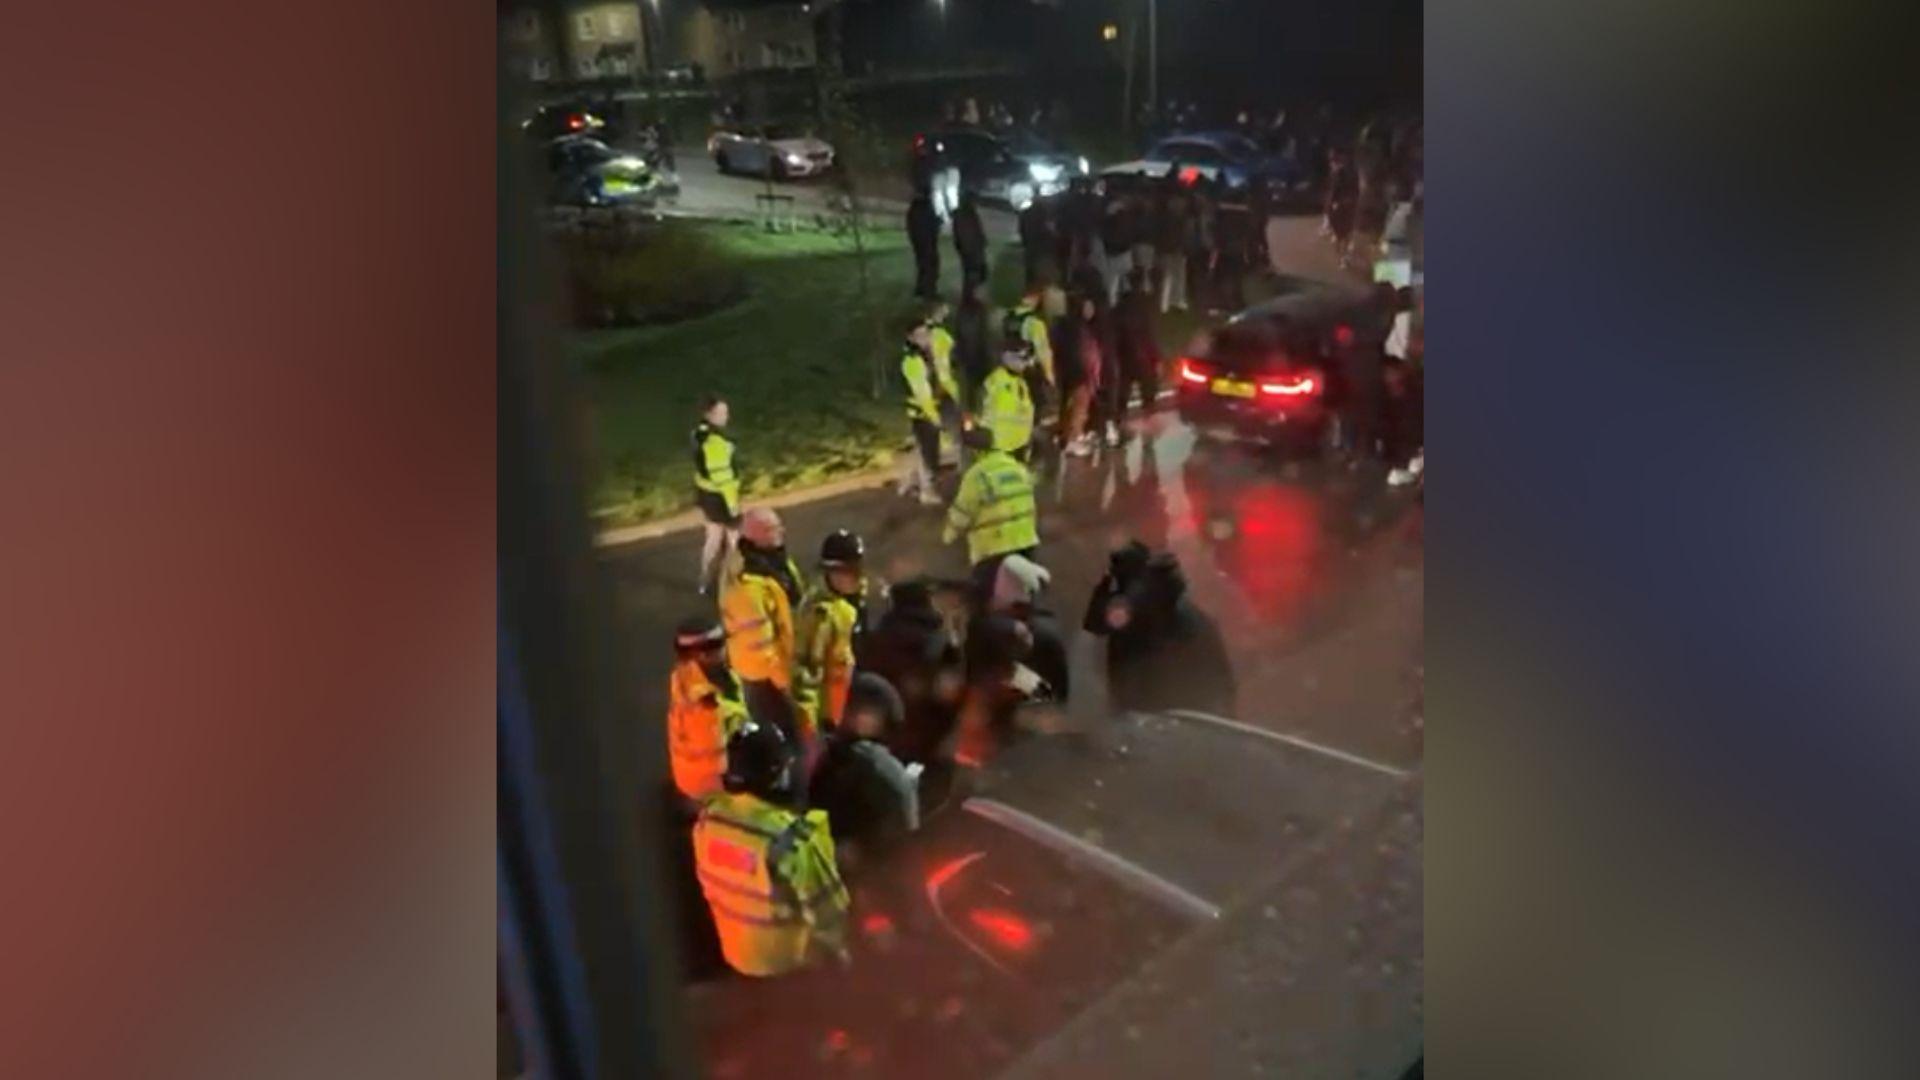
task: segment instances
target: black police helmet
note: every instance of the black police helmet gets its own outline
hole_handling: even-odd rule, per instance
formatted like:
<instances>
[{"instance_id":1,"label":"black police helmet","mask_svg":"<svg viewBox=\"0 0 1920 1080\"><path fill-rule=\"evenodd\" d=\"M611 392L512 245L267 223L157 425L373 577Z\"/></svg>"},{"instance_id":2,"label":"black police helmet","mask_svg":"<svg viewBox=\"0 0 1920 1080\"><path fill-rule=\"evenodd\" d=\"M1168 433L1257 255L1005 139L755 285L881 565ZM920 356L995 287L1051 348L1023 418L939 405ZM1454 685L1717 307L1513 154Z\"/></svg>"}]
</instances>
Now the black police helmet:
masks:
<instances>
[{"instance_id":1,"label":"black police helmet","mask_svg":"<svg viewBox=\"0 0 1920 1080\"><path fill-rule=\"evenodd\" d=\"M777 728L766 724L750 723L734 735L727 743L727 765L721 779L727 792L752 794L771 799L783 798L791 789L795 753Z\"/></svg>"},{"instance_id":2,"label":"black police helmet","mask_svg":"<svg viewBox=\"0 0 1920 1080\"><path fill-rule=\"evenodd\" d=\"M855 564L864 559L864 542L858 534L846 529L839 529L830 534L823 540L820 551L820 561L823 566L845 566Z\"/></svg>"},{"instance_id":3,"label":"black police helmet","mask_svg":"<svg viewBox=\"0 0 1920 1080\"><path fill-rule=\"evenodd\" d=\"M677 652L684 654L698 653L721 646L725 640L724 628L712 617L703 615L686 617L676 627L674 643Z\"/></svg>"}]
</instances>

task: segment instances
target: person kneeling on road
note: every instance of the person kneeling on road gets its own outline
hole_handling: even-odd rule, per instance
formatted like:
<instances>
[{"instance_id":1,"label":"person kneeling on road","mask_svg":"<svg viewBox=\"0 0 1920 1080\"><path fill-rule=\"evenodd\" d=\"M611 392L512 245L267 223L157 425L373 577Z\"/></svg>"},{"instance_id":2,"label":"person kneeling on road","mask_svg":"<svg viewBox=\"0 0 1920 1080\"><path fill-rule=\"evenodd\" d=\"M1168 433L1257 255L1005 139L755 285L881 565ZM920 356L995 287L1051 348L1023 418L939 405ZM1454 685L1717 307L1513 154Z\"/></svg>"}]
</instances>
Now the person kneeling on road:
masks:
<instances>
[{"instance_id":1,"label":"person kneeling on road","mask_svg":"<svg viewBox=\"0 0 1920 1080\"><path fill-rule=\"evenodd\" d=\"M962 478L942 535L943 543L950 543L965 535L975 595L983 604L990 598L1000 562L1010 554L1034 555L1039 542L1034 484L1029 468L1007 453L991 447L991 439L977 429L967 434L976 448L982 450Z\"/></svg>"},{"instance_id":2,"label":"person kneeling on road","mask_svg":"<svg viewBox=\"0 0 1920 1080\"><path fill-rule=\"evenodd\" d=\"M824 953L847 961L846 940L850 897L840 875L827 813L797 810L796 751L773 727L750 723L728 742L724 792L707 803L691 831L699 881L715 921L724 958L733 970L749 976L773 976L800 969Z\"/></svg>"},{"instance_id":3,"label":"person kneeling on road","mask_svg":"<svg viewBox=\"0 0 1920 1080\"><path fill-rule=\"evenodd\" d=\"M1009 617L1027 628L1032 643L1025 663L1048 685L1052 700L1063 702L1069 700L1070 678L1065 638L1053 613L1039 606L1041 594L1051 583L1051 572L1024 555L1014 554L1002 560L996 572L993 589L986 606L972 621L970 637L990 618Z\"/></svg>"},{"instance_id":4,"label":"person kneeling on road","mask_svg":"<svg viewBox=\"0 0 1920 1080\"><path fill-rule=\"evenodd\" d=\"M902 722L903 706L899 694L883 678L866 672L855 677L844 719L828 736L825 749L809 783L809 804L825 813L844 862L850 865L885 852L919 827L920 807L917 785L922 766L902 764L883 742Z\"/></svg>"},{"instance_id":5,"label":"person kneeling on road","mask_svg":"<svg viewBox=\"0 0 1920 1080\"><path fill-rule=\"evenodd\" d=\"M1216 624L1189 601L1182 569L1171 553L1156 554L1136 540L1111 553L1108 572L1096 586L1085 613L1082 629L1107 639L1107 672L1111 704L1119 708L1141 710L1188 708L1230 713L1236 708L1237 689L1223 640Z\"/></svg>"}]
</instances>

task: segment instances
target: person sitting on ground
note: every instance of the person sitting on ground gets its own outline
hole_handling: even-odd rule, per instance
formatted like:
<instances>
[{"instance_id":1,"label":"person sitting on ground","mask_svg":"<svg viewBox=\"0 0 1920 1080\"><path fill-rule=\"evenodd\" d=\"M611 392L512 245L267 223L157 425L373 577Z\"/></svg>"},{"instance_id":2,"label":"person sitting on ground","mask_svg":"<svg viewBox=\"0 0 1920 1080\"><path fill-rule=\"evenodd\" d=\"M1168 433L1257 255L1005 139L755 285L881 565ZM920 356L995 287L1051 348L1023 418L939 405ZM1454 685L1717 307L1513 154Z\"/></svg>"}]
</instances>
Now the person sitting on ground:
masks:
<instances>
[{"instance_id":1,"label":"person sitting on ground","mask_svg":"<svg viewBox=\"0 0 1920 1080\"><path fill-rule=\"evenodd\" d=\"M1096 586L1083 619L1083 630L1107 639L1107 673L1110 703L1116 708L1149 711L1186 707L1230 714L1236 708L1237 686L1222 636L1215 622L1191 602L1179 563L1171 553L1155 553L1136 540L1111 553L1108 572Z\"/></svg>"},{"instance_id":2,"label":"person sitting on ground","mask_svg":"<svg viewBox=\"0 0 1920 1080\"><path fill-rule=\"evenodd\" d=\"M974 630L982 629L988 620L1001 617L1014 619L1027 628L1032 645L1024 662L1049 686L1052 700L1066 702L1070 691L1070 672L1064 635L1054 614L1040 604L1042 595L1051 582L1051 572L1026 556L1015 554L1003 559L997 570L992 593L986 606L973 621Z\"/></svg>"},{"instance_id":3,"label":"person sitting on ground","mask_svg":"<svg viewBox=\"0 0 1920 1080\"><path fill-rule=\"evenodd\" d=\"M843 864L850 866L884 853L920 827L920 806L917 785L922 766L904 764L889 750L886 741L903 722L904 708L899 694L883 678L864 671L855 678L841 724L832 731L808 786L809 806L825 812Z\"/></svg>"}]
</instances>

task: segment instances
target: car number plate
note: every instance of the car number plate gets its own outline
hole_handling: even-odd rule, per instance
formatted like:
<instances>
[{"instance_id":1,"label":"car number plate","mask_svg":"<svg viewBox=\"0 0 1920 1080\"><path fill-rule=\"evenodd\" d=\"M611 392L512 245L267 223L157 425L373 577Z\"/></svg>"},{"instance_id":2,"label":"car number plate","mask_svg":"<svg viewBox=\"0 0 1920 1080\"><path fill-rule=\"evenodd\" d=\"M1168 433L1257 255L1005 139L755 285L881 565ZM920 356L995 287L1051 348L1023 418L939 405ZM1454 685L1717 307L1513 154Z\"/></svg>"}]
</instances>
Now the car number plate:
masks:
<instances>
[{"instance_id":1,"label":"car number plate","mask_svg":"<svg viewBox=\"0 0 1920 1080\"><path fill-rule=\"evenodd\" d=\"M1226 379L1214 379L1211 385L1211 389L1216 395L1240 398L1253 398L1256 393L1255 383Z\"/></svg>"}]
</instances>

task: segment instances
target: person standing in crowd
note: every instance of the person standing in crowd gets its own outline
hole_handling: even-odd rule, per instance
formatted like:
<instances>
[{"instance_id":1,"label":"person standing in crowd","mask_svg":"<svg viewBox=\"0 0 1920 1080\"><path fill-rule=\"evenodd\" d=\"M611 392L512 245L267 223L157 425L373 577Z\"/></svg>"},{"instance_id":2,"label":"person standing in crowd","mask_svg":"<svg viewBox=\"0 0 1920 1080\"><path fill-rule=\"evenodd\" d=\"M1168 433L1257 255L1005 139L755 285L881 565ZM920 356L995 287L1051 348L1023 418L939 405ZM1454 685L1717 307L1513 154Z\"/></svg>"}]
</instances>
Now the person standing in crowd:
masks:
<instances>
[{"instance_id":1,"label":"person standing in crowd","mask_svg":"<svg viewBox=\"0 0 1920 1080\"><path fill-rule=\"evenodd\" d=\"M841 877L826 812L798 810L800 787L796 777L797 749L772 728L750 723L728 742L724 791L706 804L692 830L697 876L709 904L727 965L740 974L764 978L794 972L827 955L848 962L846 941L850 896Z\"/></svg>"},{"instance_id":2,"label":"person standing in crowd","mask_svg":"<svg viewBox=\"0 0 1920 1080\"><path fill-rule=\"evenodd\" d=\"M843 722L829 732L824 750L808 784L808 804L826 814L841 861L856 872L859 864L886 852L919 828L920 808L918 785L919 767L903 765L886 744L904 722L903 697L881 677L864 672L855 679Z\"/></svg>"},{"instance_id":3,"label":"person standing in crowd","mask_svg":"<svg viewBox=\"0 0 1920 1080\"><path fill-rule=\"evenodd\" d=\"M1088 177L1074 177L1057 210L1056 235L1056 265L1061 269L1060 281L1072 281L1083 268L1094 261L1098 241L1099 199L1095 192L1094 184Z\"/></svg>"},{"instance_id":4,"label":"person standing in crowd","mask_svg":"<svg viewBox=\"0 0 1920 1080\"><path fill-rule=\"evenodd\" d=\"M1118 362L1111 400L1111 416L1122 418L1137 387L1143 413L1151 411L1156 400L1161 357L1157 334L1157 322L1151 287L1145 276L1137 270L1130 275L1116 310L1115 343Z\"/></svg>"},{"instance_id":5,"label":"person standing in crowd","mask_svg":"<svg viewBox=\"0 0 1920 1080\"><path fill-rule=\"evenodd\" d=\"M1353 436L1353 466L1380 457L1379 441L1382 430L1384 387L1384 350L1397 304L1397 289L1383 282L1374 287L1372 305L1366 316L1356 321L1347 355L1346 371L1349 419Z\"/></svg>"},{"instance_id":6,"label":"person standing in crowd","mask_svg":"<svg viewBox=\"0 0 1920 1080\"><path fill-rule=\"evenodd\" d=\"M1006 556L1017 553L1032 559L1039 543L1033 476L1026 466L1004 451L993 448L991 437L977 429L968 433L980 452L963 477L942 533L943 544L966 538L968 560L972 568L970 582L977 597L984 603L991 594L999 564Z\"/></svg>"},{"instance_id":7,"label":"person standing in crowd","mask_svg":"<svg viewBox=\"0 0 1920 1080\"><path fill-rule=\"evenodd\" d=\"M1024 287L1030 289L1055 280L1059 275L1055 262L1059 242L1054 221L1054 205L1051 200L1035 198L1018 214L1018 229L1022 247L1025 275Z\"/></svg>"},{"instance_id":8,"label":"person standing in crowd","mask_svg":"<svg viewBox=\"0 0 1920 1080\"><path fill-rule=\"evenodd\" d=\"M950 306L942 299L931 304L924 321L928 327L929 351L933 366L933 383L940 419L943 458L948 442L957 443L963 424L964 411L960 387L954 369L955 338L945 325L951 311Z\"/></svg>"},{"instance_id":9,"label":"person standing in crowd","mask_svg":"<svg viewBox=\"0 0 1920 1080\"><path fill-rule=\"evenodd\" d=\"M1034 362L1030 348L1023 339L1014 338L1009 340L998 365L983 379L980 424L991 448L1014 456L1023 461L1027 460L1034 424L1035 409L1027 372Z\"/></svg>"},{"instance_id":10,"label":"person standing in crowd","mask_svg":"<svg viewBox=\"0 0 1920 1080\"><path fill-rule=\"evenodd\" d=\"M1323 227L1332 240L1343 261L1346 257L1353 227L1358 197L1358 183L1351 158L1342 148L1334 147L1328 151L1326 191L1323 209Z\"/></svg>"},{"instance_id":11,"label":"person standing in crowd","mask_svg":"<svg viewBox=\"0 0 1920 1080\"><path fill-rule=\"evenodd\" d=\"M961 265L963 287L968 284L982 285L987 279L987 241L975 198L971 190L963 187L952 220L953 243Z\"/></svg>"},{"instance_id":12,"label":"person standing in crowd","mask_svg":"<svg viewBox=\"0 0 1920 1080\"><path fill-rule=\"evenodd\" d=\"M1228 191L1223 194L1217 204L1217 237L1218 249L1213 300L1219 307L1213 309L1216 313L1237 311L1244 306L1244 275L1249 266L1249 255L1254 246L1253 208L1245 191Z\"/></svg>"},{"instance_id":13,"label":"person standing in crowd","mask_svg":"<svg viewBox=\"0 0 1920 1080\"><path fill-rule=\"evenodd\" d=\"M1163 202L1155 224L1155 263L1160 272L1160 311L1164 313L1175 308L1184 311L1188 309L1187 274L1190 221L1190 200L1177 179L1170 175L1164 186Z\"/></svg>"},{"instance_id":14,"label":"person standing in crowd","mask_svg":"<svg viewBox=\"0 0 1920 1080\"><path fill-rule=\"evenodd\" d=\"M1193 186L1188 234L1187 278L1192 302L1204 310L1214 310L1217 306L1213 300L1215 293L1213 286L1218 260L1218 231L1217 208L1211 181L1201 176Z\"/></svg>"},{"instance_id":15,"label":"person standing in crowd","mask_svg":"<svg viewBox=\"0 0 1920 1080\"><path fill-rule=\"evenodd\" d=\"M812 729L830 732L843 718L853 677L857 643L864 630L867 583L863 570L865 547L860 535L840 528L824 538L820 551L821 578L802 606L798 622L794 691L796 704Z\"/></svg>"},{"instance_id":16,"label":"person standing in crowd","mask_svg":"<svg viewBox=\"0 0 1920 1080\"><path fill-rule=\"evenodd\" d=\"M720 609L727 636L728 663L742 683L742 695L752 720L773 726L795 745L805 733L791 701L791 679L794 663L793 609L802 600L801 575L786 551L784 526L775 511L757 507L743 516L737 552L737 566L721 589Z\"/></svg>"},{"instance_id":17,"label":"person standing in crowd","mask_svg":"<svg viewBox=\"0 0 1920 1080\"><path fill-rule=\"evenodd\" d=\"M673 782L683 798L695 806L721 793L727 741L747 723L747 711L738 682L726 663L724 627L709 615L681 621L674 636L675 664L669 677L669 707L667 733Z\"/></svg>"},{"instance_id":18,"label":"person standing in crowd","mask_svg":"<svg viewBox=\"0 0 1920 1080\"><path fill-rule=\"evenodd\" d=\"M705 533L701 556L699 589L702 595L710 594L717 583L716 572L723 558L736 542L740 523L740 484L733 443L724 433L730 418L729 404L717 395L709 394L703 400L702 419L693 432L696 502L703 515Z\"/></svg>"},{"instance_id":19,"label":"person standing in crowd","mask_svg":"<svg viewBox=\"0 0 1920 1080\"><path fill-rule=\"evenodd\" d=\"M960 302L954 316L954 347L963 381L963 411L970 414L979 411L982 385L994 366L994 350L990 335L990 310L980 294L980 286L962 289Z\"/></svg>"},{"instance_id":20,"label":"person standing in crowd","mask_svg":"<svg viewBox=\"0 0 1920 1080\"><path fill-rule=\"evenodd\" d=\"M940 501L936 486L939 468L939 413L932 386L931 338L926 323L916 323L909 333L903 348L899 368L906 395L906 410L917 451L909 455L907 468L897 491L903 496L916 496L922 505L938 505Z\"/></svg>"},{"instance_id":21,"label":"person standing in crowd","mask_svg":"<svg viewBox=\"0 0 1920 1080\"><path fill-rule=\"evenodd\" d=\"M915 295L923 299L933 300L937 294L939 266L938 242L941 225L928 191L917 191L909 205L906 217L906 227L915 262L916 272Z\"/></svg>"},{"instance_id":22,"label":"person standing in crowd","mask_svg":"<svg viewBox=\"0 0 1920 1080\"><path fill-rule=\"evenodd\" d=\"M1102 280L1107 302L1112 303L1118 292L1119 283L1130 267L1136 232L1136 217L1129 199L1117 193L1109 196L1104 208L1101 227Z\"/></svg>"},{"instance_id":23,"label":"person standing in crowd","mask_svg":"<svg viewBox=\"0 0 1920 1080\"><path fill-rule=\"evenodd\" d=\"M1133 241L1129 269L1145 269L1152 280L1156 273L1157 238L1164 209L1161 193L1150 186L1147 190L1137 194L1131 200L1134 216L1132 233ZM1109 309L1117 301L1120 283L1125 282L1124 274L1109 295L1106 304Z\"/></svg>"},{"instance_id":24,"label":"person standing in crowd","mask_svg":"<svg viewBox=\"0 0 1920 1080\"><path fill-rule=\"evenodd\" d=\"M1043 304L1045 289L1035 288L1029 290L1008 314L1003 331L1005 337L1011 342L1016 340L1022 343L1034 362L1026 370L1032 395L1036 401L1043 401L1052 387L1057 386L1055 372L1056 356Z\"/></svg>"},{"instance_id":25,"label":"person standing in crowd","mask_svg":"<svg viewBox=\"0 0 1920 1080\"><path fill-rule=\"evenodd\" d=\"M1099 322L1100 306L1092 296L1081 296L1070 302L1070 315L1064 322L1061 353L1056 357L1062 390L1060 421L1061 436L1067 456L1084 457L1091 456L1095 437L1088 429L1090 414L1101 385L1104 362ZM1117 430L1110 440L1117 443Z\"/></svg>"}]
</instances>

